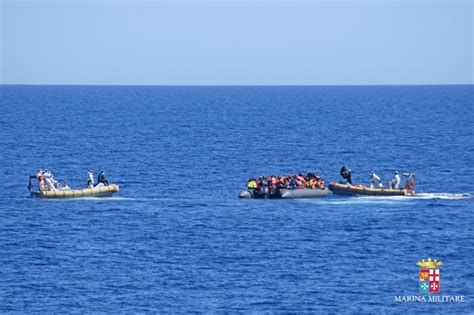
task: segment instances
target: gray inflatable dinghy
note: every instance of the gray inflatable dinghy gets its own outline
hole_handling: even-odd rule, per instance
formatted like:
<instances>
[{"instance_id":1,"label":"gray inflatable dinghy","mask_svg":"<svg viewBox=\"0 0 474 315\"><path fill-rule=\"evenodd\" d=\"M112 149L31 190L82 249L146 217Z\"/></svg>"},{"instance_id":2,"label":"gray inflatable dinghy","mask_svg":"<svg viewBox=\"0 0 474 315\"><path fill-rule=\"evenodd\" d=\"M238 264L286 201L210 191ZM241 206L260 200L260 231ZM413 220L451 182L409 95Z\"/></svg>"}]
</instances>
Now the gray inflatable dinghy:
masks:
<instances>
[{"instance_id":1,"label":"gray inflatable dinghy","mask_svg":"<svg viewBox=\"0 0 474 315\"><path fill-rule=\"evenodd\" d=\"M259 192L255 190L243 190L239 193L239 197L248 199L253 198L262 199L267 198L272 199L283 198L281 199L298 198L312 198L321 197L325 196L329 194L329 190L326 188L322 189L282 189L278 190L273 193L264 194Z\"/></svg>"}]
</instances>

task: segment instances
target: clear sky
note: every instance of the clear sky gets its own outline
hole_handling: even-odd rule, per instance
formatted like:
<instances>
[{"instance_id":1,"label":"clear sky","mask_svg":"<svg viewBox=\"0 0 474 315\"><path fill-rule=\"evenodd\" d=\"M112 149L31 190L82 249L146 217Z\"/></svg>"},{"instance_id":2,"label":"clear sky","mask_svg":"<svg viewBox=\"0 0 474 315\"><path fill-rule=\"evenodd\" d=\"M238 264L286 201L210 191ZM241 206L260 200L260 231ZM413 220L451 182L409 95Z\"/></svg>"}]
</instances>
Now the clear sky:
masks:
<instances>
[{"instance_id":1,"label":"clear sky","mask_svg":"<svg viewBox=\"0 0 474 315\"><path fill-rule=\"evenodd\" d=\"M210 84L425 84L473 84L473 0L342 1L116 1L112 0L92 1L45 1L1 0L1 83L8 84Z\"/></svg>"}]
</instances>

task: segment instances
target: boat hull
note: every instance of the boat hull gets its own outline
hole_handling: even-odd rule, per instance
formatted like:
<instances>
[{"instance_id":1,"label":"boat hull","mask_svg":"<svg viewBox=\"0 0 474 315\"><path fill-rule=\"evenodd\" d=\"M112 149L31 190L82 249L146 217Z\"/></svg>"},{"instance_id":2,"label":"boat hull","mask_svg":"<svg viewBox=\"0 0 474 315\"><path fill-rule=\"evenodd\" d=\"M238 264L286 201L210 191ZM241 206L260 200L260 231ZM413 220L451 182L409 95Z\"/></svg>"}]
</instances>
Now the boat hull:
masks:
<instances>
[{"instance_id":1,"label":"boat hull","mask_svg":"<svg viewBox=\"0 0 474 315\"><path fill-rule=\"evenodd\" d=\"M351 185L332 182L329 184L329 188L332 192L337 194L352 195L359 195L382 196L409 196L415 194L415 192L404 189L377 188L371 188L361 185Z\"/></svg>"},{"instance_id":2,"label":"boat hull","mask_svg":"<svg viewBox=\"0 0 474 315\"><path fill-rule=\"evenodd\" d=\"M280 192L281 198L285 199L294 198L310 198L323 197L329 194L329 190L326 188L322 189L281 189Z\"/></svg>"},{"instance_id":3,"label":"boat hull","mask_svg":"<svg viewBox=\"0 0 474 315\"><path fill-rule=\"evenodd\" d=\"M279 199L302 198L312 198L321 197L325 196L329 194L329 190L326 188L321 190L319 189L281 189L272 194L262 194L254 190L242 190L239 194L239 198L245 198L249 199L253 198L258 199Z\"/></svg>"},{"instance_id":4,"label":"boat hull","mask_svg":"<svg viewBox=\"0 0 474 315\"><path fill-rule=\"evenodd\" d=\"M111 184L107 186L79 189L62 190L52 191L45 191L33 192L30 194L34 197L51 199L68 198L96 197L107 197L119 191L119 186L115 184Z\"/></svg>"},{"instance_id":5,"label":"boat hull","mask_svg":"<svg viewBox=\"0 0 474 315\"><path fill-rule=\"evenodd\" d=\"M259 193L258 191L254 190L241 190L239 194L239 198L250 199L277 199L281 198L278 191L276 191L273 193L263 194L265 193Z\"/></svg>"}]
</instances>

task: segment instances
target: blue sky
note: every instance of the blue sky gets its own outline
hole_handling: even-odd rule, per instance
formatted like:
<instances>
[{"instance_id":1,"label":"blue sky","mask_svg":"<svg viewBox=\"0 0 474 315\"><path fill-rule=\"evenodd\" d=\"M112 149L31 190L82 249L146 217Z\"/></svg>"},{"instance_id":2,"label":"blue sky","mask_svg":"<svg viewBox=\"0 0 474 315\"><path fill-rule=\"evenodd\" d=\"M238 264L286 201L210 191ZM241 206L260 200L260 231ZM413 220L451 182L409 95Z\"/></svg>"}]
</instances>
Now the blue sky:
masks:
<instances>
[{"instance_id":1,"label":"blue sky","mask_svg":"<svg viewBox=\"0 0 474 315\"><path fill-rule=\"evenodd\" d=\"M421 0L417 1L143 1L45 1L1 0L1 82L5 84L174 84L198 85L215 84L419 84L473 84L473 1L452 0L438 1Z\"/></svg>"}]
</instances>

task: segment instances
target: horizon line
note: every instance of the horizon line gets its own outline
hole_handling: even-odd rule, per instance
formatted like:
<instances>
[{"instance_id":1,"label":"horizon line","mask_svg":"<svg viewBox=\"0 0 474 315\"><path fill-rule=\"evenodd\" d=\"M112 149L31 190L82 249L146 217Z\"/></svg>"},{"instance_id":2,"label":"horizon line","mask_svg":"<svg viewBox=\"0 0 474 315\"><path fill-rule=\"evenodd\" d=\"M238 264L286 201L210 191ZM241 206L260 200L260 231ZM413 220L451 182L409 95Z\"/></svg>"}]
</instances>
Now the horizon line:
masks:
<instances>
[{"instance_id":1,"label":"horizon line","mask_svg":"<svg viewBox=\"0 0 474 315\"><path fill-rule=\"evenodd\" d=\"M474 83L434 83L428 84L424 83L418 84L396 84L398 83L390 84L98 84L64 83L0 83L0 86L106 86L141 87L139 86L146 87L318 87L355 86L353 87L362 86L472 86Z\"/></svg>"}]
</instances>

